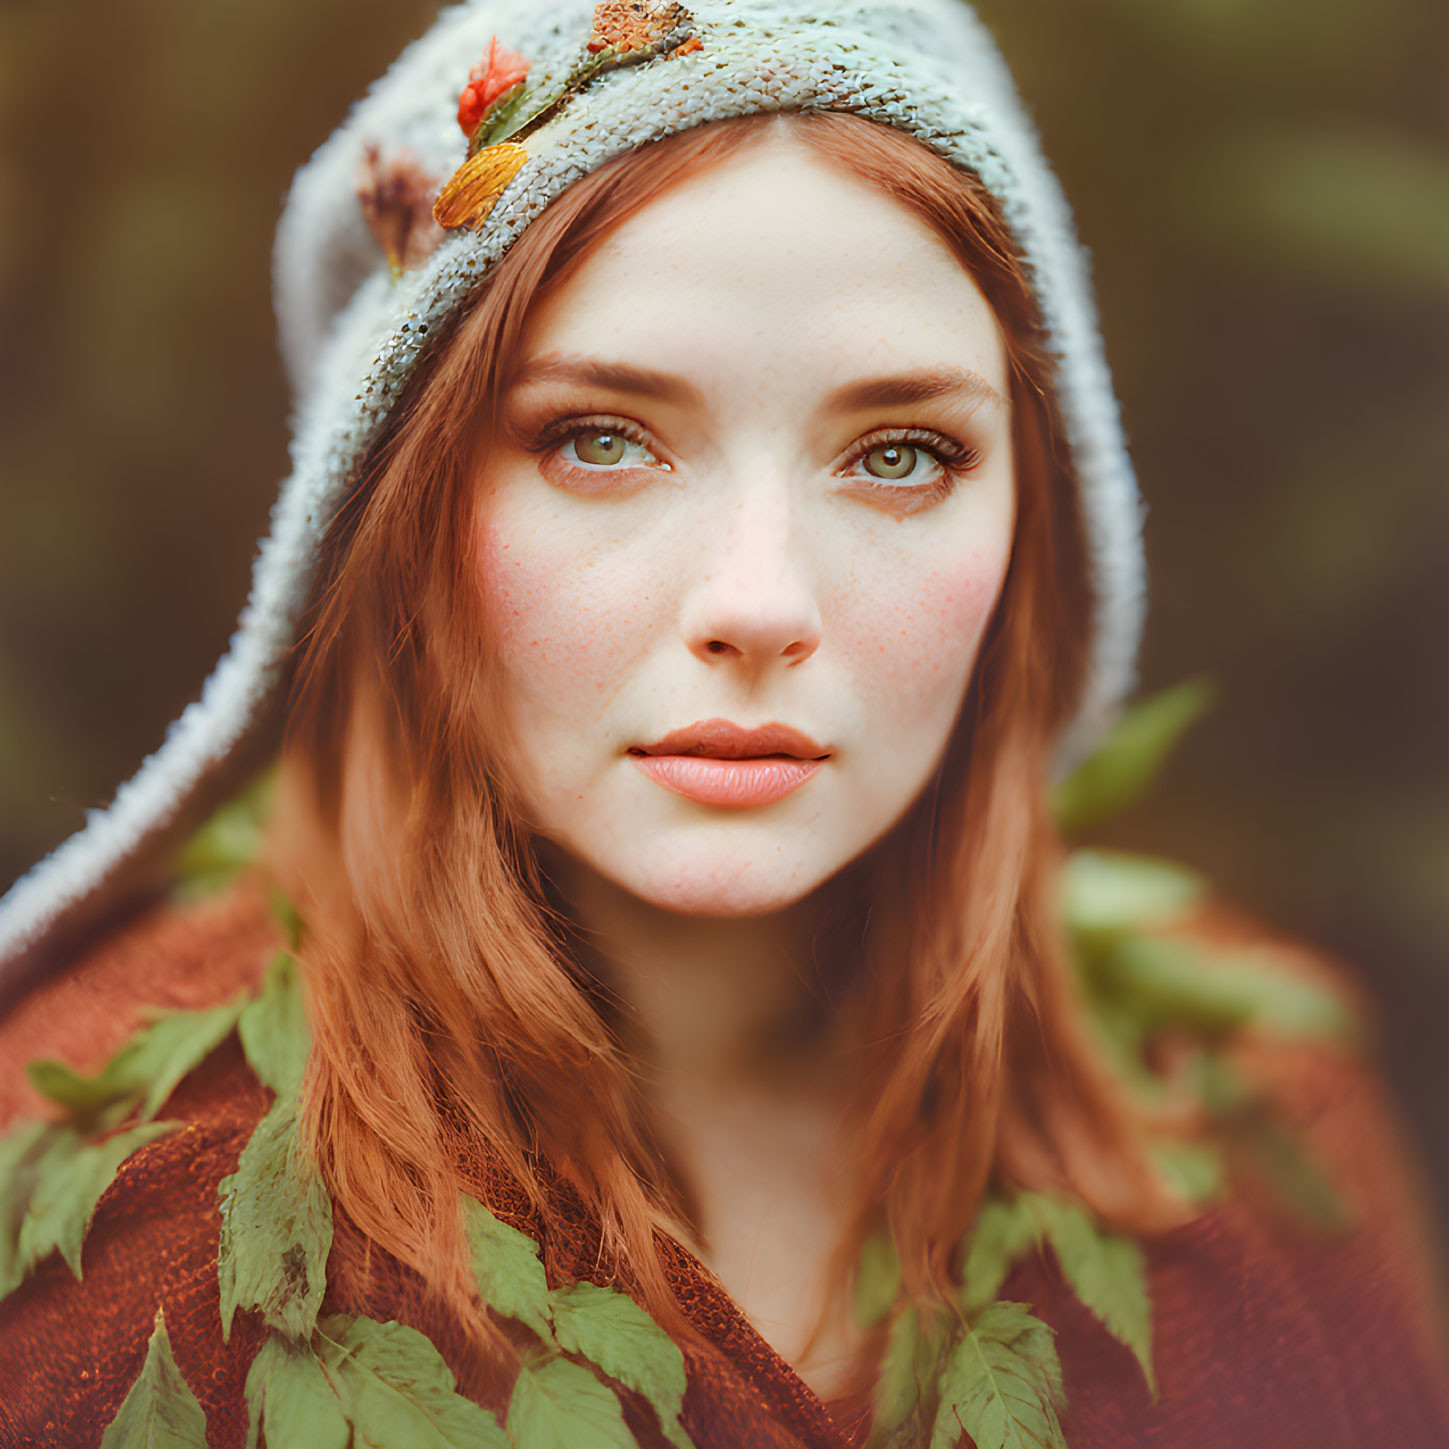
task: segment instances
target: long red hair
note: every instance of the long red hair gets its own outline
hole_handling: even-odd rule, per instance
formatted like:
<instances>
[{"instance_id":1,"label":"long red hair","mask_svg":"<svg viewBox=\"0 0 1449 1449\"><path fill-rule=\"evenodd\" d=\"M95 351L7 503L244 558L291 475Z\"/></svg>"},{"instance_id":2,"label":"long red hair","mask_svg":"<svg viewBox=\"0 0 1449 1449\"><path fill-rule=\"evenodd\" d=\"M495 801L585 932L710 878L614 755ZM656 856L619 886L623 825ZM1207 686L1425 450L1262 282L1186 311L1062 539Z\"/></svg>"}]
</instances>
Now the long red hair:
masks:
<instances>
[{"instance_id":1,"label":"long red hair","mask_svg":"<svg viewBox=\"0 0 1449 1449\"><path fill-rule=\"evenodd\" d=\"M548 1229L552 1207L540 1164L565 1179L597 1219L620 1280L666 1325L684 1327L654 1246L660 1228L690 1239L689 1212L628 1051L572 952L495 752L497 714L471 550L474 464L530 308L622 222L678 181L720 161L773 125L920 216L949 244L995 309L1011 359L1018 498L1012 564L952 741L936 778L886 840L850 871L866 878L870 926L847 929L851 969L838 997L865 1069L855 1134L853 1226L837 1260L844 1275L870 1231L891 1232L910 1292L944 1292L961 1239L991 1184L1070 1192L1113 1223L1140 1228L1164 1221L1173 1208L1149 1166L1136 1113L1094 1054L1076 997L1053 902L1058 843L1045 803L1053 745L1081 690L1090 607L1075 492L1053 407L1050 365L1024 267L993 201L979 182L906 135L854 116L797 114L709 124L623 156L572 185L523 235L418 373L330 526L294 672L272 861L307 924L303 948L315 1045L305 1096L309 1139L338 1205L371 1237L481 1324L459 1213L459 1142L481 1143L530 1194Z\"/></svg>"}]
</instances>

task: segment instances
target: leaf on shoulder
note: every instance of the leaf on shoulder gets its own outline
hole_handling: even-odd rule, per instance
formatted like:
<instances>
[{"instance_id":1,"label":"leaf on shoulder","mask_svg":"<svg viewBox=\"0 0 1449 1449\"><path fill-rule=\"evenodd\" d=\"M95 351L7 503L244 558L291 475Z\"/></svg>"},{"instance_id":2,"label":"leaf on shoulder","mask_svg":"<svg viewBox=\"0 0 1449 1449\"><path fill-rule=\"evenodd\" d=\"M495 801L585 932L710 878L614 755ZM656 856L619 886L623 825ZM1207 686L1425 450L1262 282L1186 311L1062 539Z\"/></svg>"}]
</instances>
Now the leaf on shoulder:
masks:
<instances>
[{"instance_id":1,"label":"leaf on shoulder","mask_svg":"<svg viewBox=\"0 0 1449 1449\"><path fill-rule=\"evenodd\" d=\"M518 1449L548 1449L555 1445L568 1445L572 1449L636 1449L636 1441L623 1418L617 1395L581 1366L561 1357L535 1365L525 1365L518 1377L510 1401L507 1418L508 1441Z\"/></svg>"},{"instance_id":2,"label":"leaf on shoulder","mask_svg":"<svg viewBox=\"0 0 1449 1449\"><path fill-rule=\"evenodd\" d=\"M228 1337L237 1308L257 1308L271 1327L299 1342L308 1340L324 1297L326 1264L333 1237L331 1197L300 1142L297 1097L279 1097L259 1123L240 1156L235 1172L221 1181L219 1189L222 1222L217 1261L223 1334Z\"/></svg>"},{"instance_id":3,"label":"leaf on shoulder","mask_svg":"<svg viewBox=\"0 0 1449 1449\"><path fill-rule=\"evenodd\" d=\"M948 1359L940 1377L940 1401L931 1430L930 1449L954 1449L965 1433L977 1449L1066 1449L1058 1415L1064 1404L1060 1367L1050 1328L1030 1314L1030 1305L996 1301L972 1317Z\"/></svg>"},{"instance_id":4,"label":"leaf on shoulder","mask_svg":"<svg viewBox=\"0 0 1449 1449\"><path fill-rule=\"evenodd\" d=\"M256 1449L263 1431L270 1446L299 1445L311 1449L348 1449L352 1432L340 1401L310 1345L299 1346L274 1333L269 1335L250 1368L244 1389L250 1420L247 1449Z\"/></svg>"},{"instance_id":5,"label":"leaf on shoulder","mask_svg":"<svg viewBox=\"0 0 1449 1449\"><path fill-rule=\"evenodd\" d=\"M553 1343L552 1306L545 1271L539 1256L539 1246L532 1238L502 1222L480 1202L465 1193L462 1202L465 1226L471 1251L471 1264L485 1303L502 1316L517 1319L533 1330L547 1345Z\"/></svg>"},{"instance_id":6,"label":"leaf on shoulder","mask_svg":"<svg viewBox=\"0 0 1449 1449\"><path fill-rule=\"evenodd\" d=\"M664 1436L681 1449L691 1442L679 1422L688 1381L682 1351L638 1303L618 1289L582 1281L553 1293L553 1321L558 1345L566 1352L579 1354L600 1369L604 1374L642 1395L653 1406Z\"/></svg>"},{"instance_id":7,"label":"leaf on shoulder","mask_svg":"<svg viewBox=\"0 0 1449 1449\"><path fill-rule=\"evenodd\" d=\"M30 1062L26 1072L36 1091L61 1107L83 1128L104 1131L136 1113L142 1122L152 1120L182 1079L202 1063L234 1029L245 1004L245 996L202 1010L164 1012L139 1029L95 1075L87 1076L56 1060Z\"/></svg>"},{"instance_id":8,"label":"leaf on shoulder","mask_svg":"<svg viewBox=\"0 0 1449 1449\"><path fill-rule=\"evenodd\" d=\"M205 1449L207 1422L203 1409L175 1363L162 1312L158 1309L142 1369L101 1439L101 1449L189 1449Z\"/></svg>"},{"instance_id":9,"label":"leaf on shoulder","mask_svg":"<svg viewBox=\"0 0 1449 1449\"><path fill-rule=\"evenodd\" d=\"M379 1323L371 1319L334 1315L318 1323L317 1340L321 1365L334 1388L358 1443L429 1446L433 1449L509 1449L509 1439L492 1414L456 1390L454 1377L434 1345L421 1333L398 1322Z\"/></svg>"}]
</instances>

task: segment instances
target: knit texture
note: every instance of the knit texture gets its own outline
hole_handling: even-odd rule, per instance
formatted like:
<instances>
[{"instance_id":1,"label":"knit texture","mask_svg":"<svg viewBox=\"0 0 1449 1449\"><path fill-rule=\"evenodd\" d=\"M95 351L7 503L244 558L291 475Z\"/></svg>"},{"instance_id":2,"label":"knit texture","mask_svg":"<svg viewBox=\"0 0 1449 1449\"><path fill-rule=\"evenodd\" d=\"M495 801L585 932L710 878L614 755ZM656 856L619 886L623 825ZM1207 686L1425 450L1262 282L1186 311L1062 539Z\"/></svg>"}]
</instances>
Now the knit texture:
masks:
<instances>
[{"instance_id":1,"label":"knit texture","mask_svg":"<svg viewBox=\"0 0 1449 1449\"><path fill-rule=\"evenodd\" d=\"M40 954L65 929L67 912L92 908L220 796L216 782L233 752L245 752L264 723L312 576L317 546L366 447L377 434L429 341L536 216L573 181L628 149L712 120L778 109L850 111L906 131L977 174L997 199L1025 258L1057 365L1057 396L1086 531L1093 600L1089 673L1076 719L1059 746L1063 768L1085 754L1130 686L1143 611L1140 506L1096 325L1086 271L1067 207L990 37L962 0L700 0L692 6L700 50L604 75L528 139L529 159L480 232L452 232L429 262L394 285L356 199L356 174L365 147L411 148L432 173L446 178L464 157L455 115L459 91L494 35L531 61L530 83L543 85L570 72L591 32L588 0L476 0L444 12L427 35L410 47L297 176L276 238L275 275L281 341L298 397L292 466L256 564L252 592L228 652L158 751L103 811L13 888L0 905L0 987L6 962Z\"/></svg>"},{"instance_id":2,"label":"knit texture","mask_svg":"<svg viewBox=\"0 0 1449 1449\"><path fill-rule=\"evenodd\" d=\"M1433 1256L1426 1248L1420 1195L1378 1080L1360 1058L1338 1047L1243 1043L1241 1064L1270 1087L1278 1114L1327 1165L1356 1218L1348 1233L1323 1234L1288 1216L1247 1176L1226 1204L1147 1245L1161 1401L1153 1405L1133 1357L1090 1316L1048 1260L1023 1264L1004 1285L1003 1296L1029 1303L1056 1331L1069 1405L1063 1424L1071 1449L1219 1449L1245 1443L1283 1449L1429 1449L1449 1443L1449 1383ZM221 1341L216 1270L217 1191L269 1101L232 1039L180 1085L162 1114L188 1125L134 1154L101 1201L85 1247L83 1281L54 1256L0 1306L0 1446L95 1446L141 1366L157 1305L163 1306L177 1364L207 1414L212 1447L246 1444L245 1374L264 1336L258 1316L239 1312L228 1344ZM0 1125L42 1110L20 1067L35 1055L56 1055L80 1068L95 1068L132 1031L146 1003L199 1006L257 981L277 940L259 899L244 893L195 911L154 913L115 935L29 995L0 1025ZM679 1245L666 1244L668 1279L704 1343L686 1349L685 1427L701 1449L860 1447L870 1426L866 1404L821 1402L766 1343L702 1265ZM427 1296L417 1276L374 1247L339 1212L324 1309L399 1320L427 1334L450 1364L462 1391L497 1411L506 1403L507 1379L471 1355L457 1324ZM540 1238L550 1280L603 1279L597 1228L563 1184L552 1185L569 1231L543 1236L517 1186L481 1154L463 1164L468 1184L509 1223ZM663 1445L647 1407L625 1394L625 1416L643 1446Z\"/></svg>"}]
</instances>

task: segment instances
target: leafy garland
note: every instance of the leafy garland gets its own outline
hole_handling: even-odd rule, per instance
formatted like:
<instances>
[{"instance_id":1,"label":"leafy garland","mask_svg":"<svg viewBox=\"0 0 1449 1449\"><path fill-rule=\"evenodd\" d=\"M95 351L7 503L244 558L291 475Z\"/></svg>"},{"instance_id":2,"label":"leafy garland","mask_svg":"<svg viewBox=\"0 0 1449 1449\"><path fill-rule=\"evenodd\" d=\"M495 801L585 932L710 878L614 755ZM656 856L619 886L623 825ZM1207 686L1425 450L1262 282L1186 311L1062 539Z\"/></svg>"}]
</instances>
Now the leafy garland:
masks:
<instances>
[{"instance_id":1,"label":"leafy garland","mask_svg":"<svg viewBox=\"0 0 1449 1449\"><path fill-rule=\"evenodd\" d=\"M482 1301L526 1332L519 1372L503 1421L457 1391L452 1373L427 1337L399 1322L321 1313L332 1232L332 1201L299 1144L299 1091L310 1043L294 957L284 951L271 961L260 993L210 1008L156 1015L91 1078L52 1060L29 1065L31 1084L62 1111L55 1121L22 1123L0 1141L0 1299L54 1250L80 1279L85 1233L101 1196L129 1155L182 1124L155 1120L175 1086L236 1029L249 1065L275 1097L219 1191L222 1217L217 1270L224 1338L238 1309L259 1311L269 1333L246 1378L249 1442L342 1449L351 1444L634 1449L611 1379L646 1398L670 1444L690 1449L680 1416L687 1381L680 1349L628 1294L587 1282L549 1288L536 1243L465 1194L461 1205ZM868 1449L951 1448L967 1433L978 1449L1066 1449L1059 1419L1066 1406L1053 1330L1022 1304L996 1298L1013 1265L1048 1248L1075 1295L1137 1359L1154 1398L1150 1300L1143 1254L1132 1240L1103 1228L1081 1204L1036 1193L988 1198L962 1248L962 1278L953 1303L903 1301L895 1249L882 1235L867 1242L857 1274L854 1313L864 1329L888 1324ZM1338 999L1243 952L1206 961L1201 948L1160 933L1204 894L1202 879L1176 866L1132 856L1078 850L1065 868L1063 912L1085 997L1107 1056L1132 1091L1158 1103L1173 1089L1146 1066L1146 1047L1163 1029L1188 1028L1196 1045L1190 1074L1200 1106L1214 1127L1251 1155L1291 1204L1329 1226L1346 1220L1330 1182L1271 1117L1225 1052L1233 1034L1250 1023L1282 1035L1346 1037L1353 1023ZM1137 798L1207 695L1192 683L1139 704L1098 752L1057 790L1053 803L1065 830L1087 826ZM176 1366L159 1310L142 1369L102 1440L102 1448L205 1445L205 1414ZM225 809L187 846L182 862L187 891L217 888L254 858L271 786L267 781ZM1222 1162L1204 1142L1161 1142L1159 1164L1189 1198L1205 1202L1222 1192ZM295 950L299 923L283 901L277 907Z\"/></svg>"},{"instance_id":2,"label":"leafy garland","mask_svg":"<svg viewBox=\"0 0 1449 1449\"><path fill-rule=\"evenodd\" d=\"M1076 1297L1136 1358L1155 1400L1150 1297L1143 1253L1131 1239L1105 1229L1082 1204L1037 1193L988 1197L962 1247L962 1278L953 1304L899 1302L900 1271L891 1243L879 1236L867 1244L856 1282L855 1317L866 1328L890 1318L867 1449L952 1448L967 1433L977 1449L1067 1449L1060 1422L1066 1402L1053 1330L1024 1305L995 1297L1015 1264L1048 1248ZM1284 1036L1351 1038L1355 1023L1338 997L1287 975L1263 952L1214 952L1164 933L1206 896L1203 878L1172 864L1123 854L1078 849L1064 866L1062 914L1085 1003L1107 1059L1131 1091L1150 1104L1164 1104L1181 1090L1148 1067L1148 1047L1163 1031L1182 1030L1194 1043L1186 1074L1198 1106L1213 1130L1252 1160L1290 1205L1326 1226L1342 1227L1347 1215L1327 1177L1272 1118L1262 1097L1238 1072L1226 1050L1237 1033L1250 1025ZM1206 708L1210 690L1196 680L1151 698L1130 709L1107 742L1055 791L1052 803L1061 830L1069 836L1118 812L1143 794L1180 735ZM1218 1150L1202 1140L1154 1143L1160 1169L1189 1201L1206 1203L1223 1193L1224 1169Z\"/></svg>"},{"instance_id":3,"label":"leafy garland","mask_svg":"<svg viewBox=\"0 0 1449 1449\"><path fill-rule=\"evenodd\" d=\"M856 1284L855 1313L862 1327L873 1327L895 1308L875 1393L870 1449L930 1443L933 1449L951 1449L965 1431L978 1449L1035 1445L1065 1446L1058 1415L1066 1406L1052 1328L1031 1315L1031 1306L995 1297L1014 1264L1048 1245L1078 1299L1136 1356L1155 1399L1156 1386L1151 1357L1150 1303L1143 1255L1130 1239L1103 1230L1080 1204L1025 1192L1010 1200L989 1198L964 1246L963 1274L954 1303L897 1303L901 1273L891 1243L878 1235L867 1244Z\"/></svg>"},{"instance_id":4,"label":"leafy garland","mask_svg":"<svg viewBox=\"0 0 1449 1449\"><path fill-rule=\"evenodd\" d=\"M30 1065L31 1083L66 1112L60 1122L27 1124L0 1142L0 1220L17 1228L0 1236L0 1297L57 1247L79 1279L84 1236L99 1199L127 1156L180 1124L152 1120L173 1087L235 1028L250 1067L275 1096L219 1191L222 1221L217 1260L222 1334L228 1338L238 1309L259 1311L269 1333L245 1380L252 1449L264 1431L270 1444L345 1449L349 1443L536 1448L564 1443L586 1449L634 1449L617 1394L586 1365L648 1399L670 1444L691 1449L679 1418L686 1386L682 1352L626 1293L587 1282L549 1289L537 1244L466 1195L463 1204L475 1275L485 1304L531 1331L504 1421L456 1391L453 1376L429 1339L403 1324L341 1314L319 1318L333 1229L331 1197L299 1143L299 1089L310 1043L294 959L284 951L272 959L260 994L206 1010L168 1013L145 1026L92 1078L50 1060ZM144 1365L101 1443L105 1449L134 1445L204 1446L206 1416L176 1367L163 1317L158 1310ZM134 1115L136 1124L99 1142L87 1141Z\"/></svg>"}]
</instances>

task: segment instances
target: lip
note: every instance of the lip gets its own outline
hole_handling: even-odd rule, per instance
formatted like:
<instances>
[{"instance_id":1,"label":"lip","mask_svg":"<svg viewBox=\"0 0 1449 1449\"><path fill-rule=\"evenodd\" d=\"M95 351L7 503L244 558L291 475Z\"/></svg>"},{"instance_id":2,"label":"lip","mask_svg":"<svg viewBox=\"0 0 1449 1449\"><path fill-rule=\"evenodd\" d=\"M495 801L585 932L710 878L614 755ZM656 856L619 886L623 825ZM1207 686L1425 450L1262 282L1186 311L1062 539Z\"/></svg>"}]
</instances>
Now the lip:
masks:
<instances>
[{"instance_id":1,"label":"lip","mask_svg":"<svg viewBox=\"0 0 1449 1449\"><path fill-rule=\"evenodd\" d=\"M644 774L666 789L702 804L734 809L756 808L784 798L805 784L828 758L828 750L800 731L775 721L750 729L719 718L698 722L671 732L652 744L631 748L629 755Z\"/></svg>"},{"instance_id":2,"label":"lip","mask_svg":"<svg viewBox=\"0 0 1449 1449\"><path fill-rule=\"evenodd\" d=\"M828 753L827 749L802 732L775 721L749 729L722 718L711 718L672 731L653 744L636 747L631 753L653 756L665 755L707 757L723 760L751 759L769 756L785 756L803 760L822 760Z\"/></svg>"}]
</instances>

